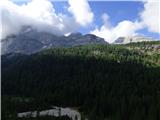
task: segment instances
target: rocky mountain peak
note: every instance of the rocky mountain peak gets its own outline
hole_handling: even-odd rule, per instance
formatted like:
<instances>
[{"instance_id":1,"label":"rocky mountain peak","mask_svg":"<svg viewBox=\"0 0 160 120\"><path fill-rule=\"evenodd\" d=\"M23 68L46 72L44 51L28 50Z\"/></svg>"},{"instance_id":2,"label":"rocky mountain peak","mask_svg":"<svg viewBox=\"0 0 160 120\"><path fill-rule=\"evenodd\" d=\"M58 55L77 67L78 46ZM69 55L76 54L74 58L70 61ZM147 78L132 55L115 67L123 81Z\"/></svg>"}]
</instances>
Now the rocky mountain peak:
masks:
<instances>
[{"instance_id":1,"label":"rocky mountain peak","mask_svg":"<svg viewBox=\"0 0 160 120\"><path fill-rule=\"evenodd\" d=\"M44 49L50 48L61 47L70 47L79 45L83 45L92 43L97 44L106 44L108 43L104 41L104 39L91 34L83 35L82 34L78 32L74 33L72 33L68 36L58 36L50 33L37 31L37 30L29 26L24 26L19 33L20 34L15 35L11 35L7 37L1 41L2 49L2 54L11 53L17 53L29 54L34 53L40 51Z\"/></svg>"}]
</instances>

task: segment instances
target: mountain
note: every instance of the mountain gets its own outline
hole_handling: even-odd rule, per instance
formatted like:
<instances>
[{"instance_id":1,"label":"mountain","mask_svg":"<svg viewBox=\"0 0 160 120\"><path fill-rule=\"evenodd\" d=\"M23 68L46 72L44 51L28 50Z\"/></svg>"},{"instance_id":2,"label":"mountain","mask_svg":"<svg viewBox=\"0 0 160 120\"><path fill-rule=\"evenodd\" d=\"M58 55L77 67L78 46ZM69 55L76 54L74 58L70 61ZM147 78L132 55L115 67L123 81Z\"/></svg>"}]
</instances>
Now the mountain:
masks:
<instances>
[{"instance_id":1,"label":"mountain","mask_svg":"<svg viewBox=\"0 0 160 120\"><path fill-rule=\"evenodd\" d=\"M28 54L35 53L42 50L43 49L55 47L69 47L81 45L90 44L106 44L108 43L104 41L104 39L91 34L82 35L81 33L73 33L68 36L61 36L50 34L52 33L41 32L34 29L29 26L24 26L19 33L20 34L15 35L11 35L6 37L6 38L1 40L2 50L2 54L11 53L15 52L16 53L21 53Z\"/></svg>"},{"instance_id":2,"label":"mountain","mask_svg":"<svg viewBox=\"0 0 160 120\"><path fill-rule=\"evenodd\" d=\"M24 55L16 53L2 55L2 59L1 70L2 78L1 82L2 86L1 90L2 92L2 120L54 120L53 118L49 119L45 118L27 118L21 119L16 118L17 113L38 110L38 111L50 109L51 106L60 106L64 107L69 106L79 110L82 114L82 120L87 116L87 120L159 120L160 116L160 56L158 50L160 45L160 41L154 41L150 42L133 43L122 45L87 45L68 48L53 48L41 51L37 53L29 55ZM74 37L75 33L71 35Z\"/></svg>"},{"instance_id":3,"label":"mountain","mask_svg":"<svg viewBox=\"0 0 160 120\"><path fill-rule=\"evenodd\" d=\"M121 37L117 38L114 42L114 44L125 44L137 42L150 41L154 41L154 39L146 37L140 36L131 36L133 37L129 36L127 37Z\"/></svg>"}]
</instances>

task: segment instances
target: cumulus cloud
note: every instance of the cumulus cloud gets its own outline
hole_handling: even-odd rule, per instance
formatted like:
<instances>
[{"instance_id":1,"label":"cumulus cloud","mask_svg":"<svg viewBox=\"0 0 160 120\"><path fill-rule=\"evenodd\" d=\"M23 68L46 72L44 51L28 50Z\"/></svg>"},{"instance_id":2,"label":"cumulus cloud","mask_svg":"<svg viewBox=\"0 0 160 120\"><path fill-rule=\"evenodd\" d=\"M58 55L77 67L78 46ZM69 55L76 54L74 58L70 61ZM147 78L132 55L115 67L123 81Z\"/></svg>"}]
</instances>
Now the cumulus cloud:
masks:
<instances>
[{"instance_id":1,"label":"cumulus cloud","mask_svg":"<svg viewBox=\"0 0 160 120\"><path fill-rule=\"evenodd\" d=\"M138 35L137 31L141 29L146 28L151 32L160 33L160 27L159 22L160 18L159 11L160 8L159 7L158 0L157 2L150 0L149 1L144 3L144 9L140 14L140 19L139 21L137 20L133 22L132 21L126 20L120 22L115 26L111 26L110 22L109 21L109 15L106 14L106 13L102 15L102 20L103 18L104 24L99 28L96 27L93 31L89 32L105 39L107 42L112 43L118 38L121 37L125 37Z\"/></svg>"},{"instance_id":2,"label":"cumulus cloud","mask_svg":"<svg viewBox=\"0 0 160 120\"><path fill-rule=\"evenodd\" d=\"M4 38L8 35L11 34L15 34L19 32L23 25L24 26L31 26L39 31L43 31L48 32L59 35L62 35L76 31L79 27L84 26L92 22L93 13L91 11L87 1L83 0L83 2L79 2L79 3L83 10L81 10L79 14L80 15L78 18L78 13L75 9L74 4L75 6L75 2L71 0L69 2L70 7L69 8L70 12L73 13L73 16L68 16L64 14L60 13L56 13L55 9L54 8L54 4L50 2L52 1L46 0L31 0L31 1L27 3L22 5L18 5L8 0L2 0L0 5L1 13L1 21L2 27L1 34L0 38ZM83 11L88 17L82 14ZM77 2L82 0L77 0Z\"/></svg>"},{"instance_id":3,"label":"cumulus cloud","mask_svg":"<svg viewBox=\"0 0 160 120\"><path fill-rule=\"evenodd\" d=\"M102 21L103 19L104 26L110 28L111 26L110 22L109 21L109 15L106 13L105 12L102 16Z\"/></svg>"},{"instance_id":4,"label":"cumulus cloud","mask_svg":"<svg viewBox=\"0 0 160 120\"><path fill-rule=\"evenodd\" d=\"M52 1L46 0L31 0L28 2L24 4L20 5L18 5L9 0L1 0L0 8L1 16L1 24L2 26L0 39L5 37L10 34L15 34L19 32L23 25L24 26L31 26L39 31L43 31L48 32L59 35L67 35L72 32L77 31L79 27L86 27L89 25L93 23L94 15L87 1L88 0L68 0L69 7L67 9L70 14L71 12L71 16L60 13L59 12L58 14L54 8L54 4L50 2ZM145 27L150 31L159 33L159 22L160 18L159 13L159 3L155 2L149 0L148 2L144 2L144 9L140 14L140 16L139 21L132 21L126 20L119 22L116 26L112 26L112 25L109 20L110 19L108 14L106 14L106 13L102 15L102 19L104 24L100 27L101 28L97 27L95 29L90 32L91 33L103 38L107 41L111 43L116 39L119 37L124 36L132 36L138 33L137 32L137 31Z\"/></svg>"},{"instance_id":5,"label":"cumulus cloud","mask_svg":"<svg viewBox=\"0 0 160 120\"><path fill-rule=\"evenodd\" d=\"M142 28L142 25L138 22L137 21L133 22L126 20L123 21L119 23L115 26L111 26L110 22L109 21L109 17L105 12L102 16L102 18L104 22L104 23L99 30L97 27L95 30L91 31L91 33L103 38L108 42L111 43L119 37L124 36L132 36L137 34L136 31L141 28Z\"/></svg>"},{"instance_id":6,"label":"cumulus cloud","mask_svg":"<svg viewBox=\"0 0 160 120\"><path fill-rule=\"evenodd\" d=\"M69 12L72 13L77 23L78 23L83 26L85 26L93 22L94 14L93 14L89 5L87 1L88 0L70 0L68 1L70 6L68 9Z\"/></svg>"},{"instance_id":7,"label":"cumulus cloud","mask_svg":"<svg viewBox=\"0 0 160 120\"><path fill-rule=\"evenodd\" d=\"M142 21L142 25L143 24L147 27L150 32L153 32L160 33L160 23L159 25L160 17L159 12L160 10L159 5L160 3L157 1L149 0L151 1L145 2L144 6L144 10L140 13L140 17Z\"/></svg>"}]
</instances>

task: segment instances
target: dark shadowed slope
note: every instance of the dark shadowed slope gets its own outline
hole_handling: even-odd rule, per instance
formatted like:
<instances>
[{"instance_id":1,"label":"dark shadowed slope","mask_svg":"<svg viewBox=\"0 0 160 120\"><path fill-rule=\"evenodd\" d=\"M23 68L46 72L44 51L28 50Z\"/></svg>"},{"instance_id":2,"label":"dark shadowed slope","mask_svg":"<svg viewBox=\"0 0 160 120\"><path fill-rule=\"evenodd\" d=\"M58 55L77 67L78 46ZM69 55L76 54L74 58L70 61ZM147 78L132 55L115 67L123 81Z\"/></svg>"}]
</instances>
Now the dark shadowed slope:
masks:
<instances>
[{"instance_id":1,"label":"dark shadowed slope","mask_svg":"<svg viewBox=\"0 0 160 120\"><path fill-rule=\"evenodd\" d=\"M160 54L154 50L141 51L140 45L144 47L148 44L141 45L137 44L123 45L91 45L69 48L59 48L46 50L36 54L30 55L8 55L2 56L2 104L3 117L8 118L9 114L13 115L18 112L33 110L38 108L41 109L50 105L65 106L71 106L79 108L80 111L91 120L104 120L104 118L109 118L115 120L156 120L160 119ZM159 43L148 43L151 45L159 45ZM16 101L17 96L21 101Z\"/></svg>"}]
</instances>

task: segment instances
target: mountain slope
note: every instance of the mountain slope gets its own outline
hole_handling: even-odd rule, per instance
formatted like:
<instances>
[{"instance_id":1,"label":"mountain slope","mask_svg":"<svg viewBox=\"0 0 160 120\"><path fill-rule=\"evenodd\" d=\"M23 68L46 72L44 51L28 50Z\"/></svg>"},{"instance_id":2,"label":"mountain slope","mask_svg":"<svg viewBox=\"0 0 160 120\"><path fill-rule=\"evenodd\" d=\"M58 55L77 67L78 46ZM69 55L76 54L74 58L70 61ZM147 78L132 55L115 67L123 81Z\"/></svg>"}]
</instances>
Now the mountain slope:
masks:
<instances>
[{"instance_id":1,"label":"mountain slope","mask_svg":"<svg viewBox=\"0 0 160 120\"><path fill-rule=\"evenodd\" d=\"M22 28L21 32L17 35L11 35L1 41L2 49L2 54L11 53L15 52L16 53L21 53L28 54L35 53L42 50L47 48L58 47L70 47L79 45L92 44L94 43L99 44L108 44L103 39L91 34L83 35L79 33L72 33L71 35L67 36L59 36L44 32L41 32L34 29L30 27L26 26Z\"/></svg>"},{"instance_id":2,"label":"mountain slope","mask_svg":"<svg viewBox=\"0 0 160 120\"><path fill-rule=\"evenodd\" d=\"M83 114L87 116L89 120L102 120L107 119L124 120L128 120L130 119L135 120L139 119L140 120L144 119L153 120L160 118L160 99L159 95L160 89L160 54L153 49L142 51L143 47L160 45L160 42L146 42L142 43L138 43L123 45L90 45L67 48L58 48L45 50L35 54L29 55L13 54L3 55L2 57L2 103L6 102L8 104L2 104L2 111L4 111L3 116L7 117L18 112L34 110L38 108L41 109L47 106L53 105L62 106L72 106L78 108ZM16 102L14 96L18 96L22 102ZM3 99L7 96L8 96L8 99ZM25 102L28 97L29 101Z\"/></svg>"}]
</instances>

